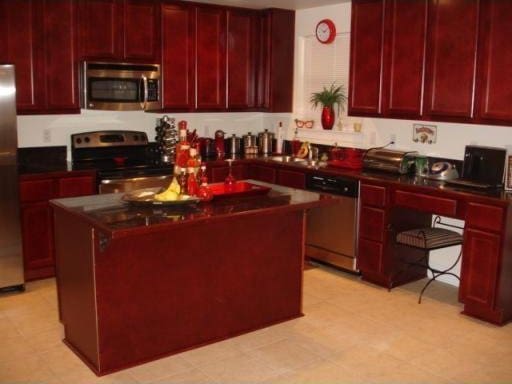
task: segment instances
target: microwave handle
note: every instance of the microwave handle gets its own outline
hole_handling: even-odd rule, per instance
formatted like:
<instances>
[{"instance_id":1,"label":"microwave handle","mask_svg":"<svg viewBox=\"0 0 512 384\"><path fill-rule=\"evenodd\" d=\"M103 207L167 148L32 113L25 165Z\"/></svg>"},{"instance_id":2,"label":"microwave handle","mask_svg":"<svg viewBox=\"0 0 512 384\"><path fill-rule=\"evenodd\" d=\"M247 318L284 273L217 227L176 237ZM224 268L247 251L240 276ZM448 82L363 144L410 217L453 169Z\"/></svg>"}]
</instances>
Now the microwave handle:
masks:
<instances>
[{"instance_id":1,"label":"microwave handle","mask_svg":"<svg viewBox=\"0 0 512 384\"><path fill-rule=\"evenodd\" d=\"M145 110L146 110L148 101L148 81L146 76L144 75L141 76L143 87L143 100L142 109Z\"/></svg>"}]
</instances>

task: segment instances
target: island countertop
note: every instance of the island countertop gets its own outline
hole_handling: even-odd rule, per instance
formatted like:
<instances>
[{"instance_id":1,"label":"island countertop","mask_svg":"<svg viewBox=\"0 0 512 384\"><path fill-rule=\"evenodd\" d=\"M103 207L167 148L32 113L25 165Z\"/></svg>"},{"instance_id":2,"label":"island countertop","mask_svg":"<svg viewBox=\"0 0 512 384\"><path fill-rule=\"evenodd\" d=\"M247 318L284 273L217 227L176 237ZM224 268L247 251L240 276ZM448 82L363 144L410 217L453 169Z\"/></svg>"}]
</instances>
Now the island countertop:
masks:
<instances>
[{"instance_id":1,"label":"island countertop","mask_svg":"<svg viewBox=\"0 0 512 384\"><path fill-rule=\"evenodd\" d=\"M214 221L227 216L244 215L256 212L275 211L283 212L300 209L306 209L332 203L337 199L335 196L275 185L253 180L247 180L251 183L270 187L268 194L255 196L215 199L209 202L187 205L133 205L122 200L123 193L85 196L73 198L56 199L51 201L52 205L63 209L80 217L102 231L107 237L116 238L127 236L135 232L140 233L167 230L169 226L186 225L203 221Z\"/></svg>"}]
</instances>

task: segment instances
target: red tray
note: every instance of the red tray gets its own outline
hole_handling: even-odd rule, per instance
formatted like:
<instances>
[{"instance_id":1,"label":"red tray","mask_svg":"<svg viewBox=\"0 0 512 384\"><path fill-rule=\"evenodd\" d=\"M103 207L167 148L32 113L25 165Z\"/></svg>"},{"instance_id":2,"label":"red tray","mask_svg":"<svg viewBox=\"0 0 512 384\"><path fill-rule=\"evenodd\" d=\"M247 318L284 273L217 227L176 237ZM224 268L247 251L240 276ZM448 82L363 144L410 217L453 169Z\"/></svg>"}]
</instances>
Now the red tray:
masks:
<instances>
[{"instance_id":1,"label":"red tray","mask_svg":"<svg viewBox=\"0 0 512 384\"><path fill-rule=\"evenodd\" d=\"M230 197L241 197L267 194L271 189L270 187L263 186L251 183L244 181L237 181L234 186L230 188L226 188L225 183L214 183L209 185L213 194L213 199L218 199Z\"/></svg>"}]
</instances>

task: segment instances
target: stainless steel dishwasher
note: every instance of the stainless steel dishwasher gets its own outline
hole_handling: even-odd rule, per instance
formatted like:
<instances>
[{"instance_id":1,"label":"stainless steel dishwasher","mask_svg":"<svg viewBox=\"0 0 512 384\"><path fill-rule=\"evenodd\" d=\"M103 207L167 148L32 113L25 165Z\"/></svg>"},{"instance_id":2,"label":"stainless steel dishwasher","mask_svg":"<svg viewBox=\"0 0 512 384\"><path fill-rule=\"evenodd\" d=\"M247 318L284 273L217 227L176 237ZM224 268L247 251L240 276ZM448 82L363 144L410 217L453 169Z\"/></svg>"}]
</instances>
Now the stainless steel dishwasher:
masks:
<instances>
[{"instance_id":1,"label":"stainless steel dishwasher","mask_svg":"<svg viewBox=\"0 0 512 384\"><path fill-rule=\"evenodd\" d=\"M359 181L349 178L312 175L307 175L305 187L309 190L333 194L340 196L340 201L337 205L312 209L308 211L306 238L306 256L313 259L353 272L358 272L356 268L358 212Z\"/></svg>"}]
</instances>

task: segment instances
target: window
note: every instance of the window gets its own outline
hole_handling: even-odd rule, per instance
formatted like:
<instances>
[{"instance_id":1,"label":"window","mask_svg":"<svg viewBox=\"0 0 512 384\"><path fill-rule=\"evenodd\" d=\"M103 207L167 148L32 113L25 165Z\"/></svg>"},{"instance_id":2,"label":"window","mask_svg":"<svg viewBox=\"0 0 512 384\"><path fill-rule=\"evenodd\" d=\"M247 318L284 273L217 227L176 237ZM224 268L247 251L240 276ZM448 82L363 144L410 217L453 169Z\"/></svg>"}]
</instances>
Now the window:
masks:
<instances>
[{"instance_id":1,"label":"window","mask_svg":"<svg viewBox=\"0 0 512 384\"><path fill-rule=\"evenodd\" d=\"M314 35L301 37L299 43L299 53L304 59L300 61L302 68L299 68L299 80L296 104L296 112L298 116L305 118L313 118L318 121L317 117L320 112L313 110L309 101L312 93L321 91L324 86L329 87L333 82L344 85L345 93L348 97L349 62L350 42L350 33L338 33L334 42L330 44L320 44ZM343 116L347 115L347 104L344 109Z\"/></svg>"}]
</instances>

